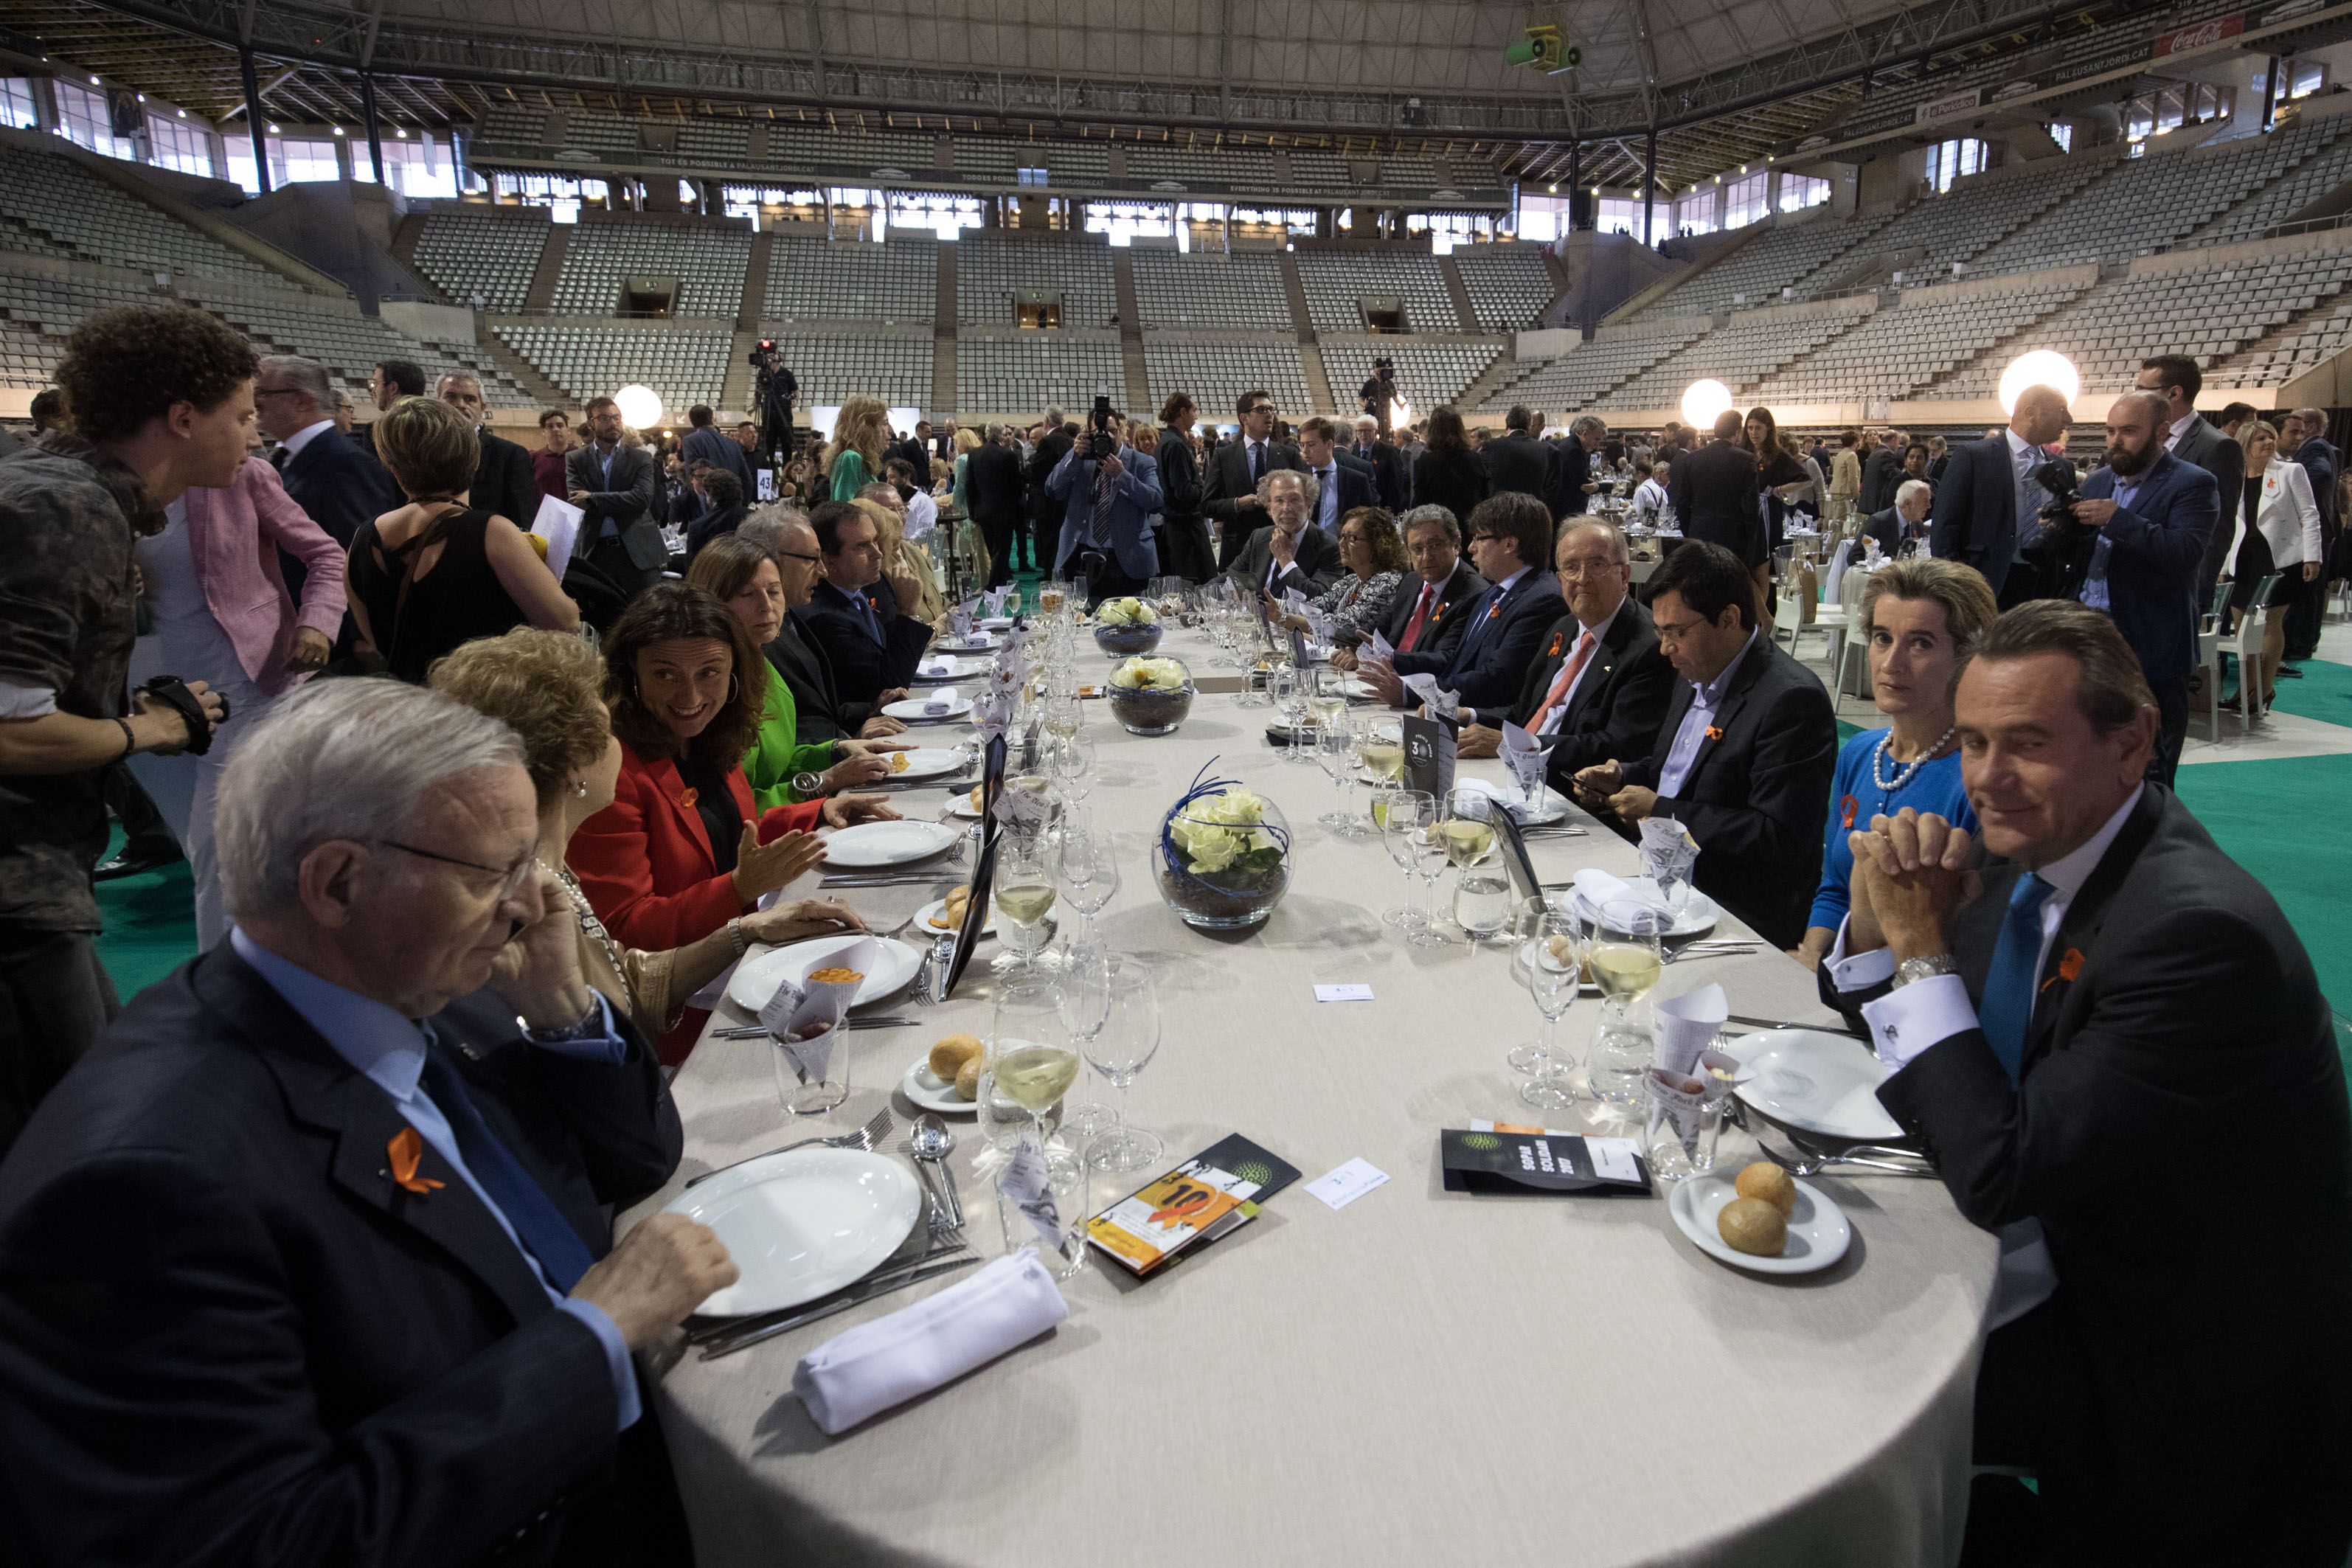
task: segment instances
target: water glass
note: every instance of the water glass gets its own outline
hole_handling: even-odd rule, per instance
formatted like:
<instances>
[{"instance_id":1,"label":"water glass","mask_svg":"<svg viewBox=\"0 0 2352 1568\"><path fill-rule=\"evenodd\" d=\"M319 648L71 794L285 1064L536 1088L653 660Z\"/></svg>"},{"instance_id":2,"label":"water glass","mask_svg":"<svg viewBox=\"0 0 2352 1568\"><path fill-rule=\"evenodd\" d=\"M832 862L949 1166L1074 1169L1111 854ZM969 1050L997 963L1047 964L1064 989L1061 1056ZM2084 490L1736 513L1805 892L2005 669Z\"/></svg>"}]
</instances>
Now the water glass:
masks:
<instances>
[{"instance_id":1,"label":"water glass","mask_svg":"<svg viewBox=\"0 0 2352 1568\"><path fill-rule=\"evenodd\" d=\"M1647 1132L1645 1153L1654 1178L1678 1180L1709 1173L1715 1169L1717 1143L1729 1105L1728 1095L1709 1099L1685 1112L1696 1121L1687 1139L1672 1114L1660 1116Z\"/></svg>"},{"instance_id":2,"label":"water glass","mask_svg":"<svg viewBox=\"0 0 2352 1568\"><path fill-rule=\"evenodd\" d=\"M1318 820L1339 837L1351 838L1362 837L1366 830L1360 815L1353 810L1353 795L1357 765L1358 727L1343 716L1326 723L1318 737L1318 760L1339 794L1339 805Z\"/></svg>"},{"instance_id":3,"label":"water glass","mask_svg":"<svg viewBox=\"0 0 2352 1568\"><path fill-rule=\"evenodd\" d=\"M1140 963L1129 957L1107 960L1108 1004L1106 1022L1098 1032L1080 1043L1083 1056L1118 1091L1117 1116L1112 1131L1097 1141L1087 1152L1091 1164L1107 1173L1129 1173L1153 1167L1165 1156L1163 1141L1129 1124L1127 1090L1158 1050L1161 1038L1160 1005L1154 977Z\"/></svg>"},{"instance_id":4,"label":"water glass","mask_svg":"<svg viewBox=\"0 0 2352 1568\"><path fill-rule=\"evenodd\" d=\"M1382 911L1383 923L1409 933L1419 927L1423 917L1416 906L1414 879L1421 836L1432 823L1436 806L1433 796L1427 792L1391 788L1374 795L1373 816L1381 835L1383 847L1406 878L1406 898L1401 906Z\"/></svg>"},{"instance_id":5,"label":"water glass","mask_svg":"<svg viewBox=\"0 0 2352 1568\"><path fill-rule=\"evenodd\" d=\"M1412 945L1428 947L1452 944L1452 939L1445 928L1448 923L1439 908L1435 887L1451 864L1443 801L1423 795L1432 801L1422 825L1412 840L1418 872L1422 881L1422 918L1407 933Z\"/></svg>"},{"instance_id":6,"label":"water glass","mask_svg":"<svg viewBox=\"0 0 2352 1568\"><path fill-rule=\"evenodd\" d=\"M996 1090L993 1068L1002 1048L1026 1041L1048 1041L1067 1037L1060 1017L1061 995L1059 984L1050 976L1034 973L1014 973L997 981L976 1102L977 1121L982 1133L997 1151L1009 1152L1036 1127L1030 1112L1010 1097Z\"/></svg>"},{"instance_id":7,"label":"water glass","mask_svg":"<svg viewBox=\"0 0 2352 1568\"><path fill-rule=\"evenodd\" d=\"M1575 1099L1567 1083L1567 1072L1572 1062L1557 1038L1559 1020L1568 1013L1578 995L1583 956L1579 923L1572 914L1549 910L1535 921L1535 935L1523 948L1522 969L1542 1020L1528 1081L1517 1093L1523 1102L1546 1111L1568 1109Z\"/></svg>"},{"instance_id":8,"label":"water glass","mask_svg":"<svg viewBox=\"0 0 2352 1568\"><path fill-rule=\"evenodd\" d=\"M1604 1007L1587 1058L1588 1085L1596 1101L1631 1111L1644 1103L1644 1074L1654 1055L1653 1032L1628 1009L1612 1001Z\"/></svg>"},{"instance_id":9,"label":"water glass","mask_svg":"<svg viewBox=\"0 0 2352 1568\"><path fill-rule=\"evenodd\" d=\"M1083 920L1077 943L1091 943L1093 921L1116 895L1121 880L1110 837L1096 829L1085 816L1072 815L1064 819L1056 849L1056 871L1062 901L1077 910Z\"/></svg>"},{"instance_id":10,"label":"water glass","mask_svg":"<svg viewBox=\"0 0 2352 1568\"><path fill-rule=\"evenodd\" d=\"M1514 897L1508 876L1499 867L1475 866L1462 868L1456 876L1454 901L1454 920L1473 944L1482 944L1504 935L1511 918Z\"/></svg>"},{"instance_id":11,"label":"water glass","mask_svg":"<svg viewBox=\"0 0 2352 1568\"><path fill-rule=\"evenodd\" d=\"M1111 995L1111 978L1120 961L1089 943L1068 944L1060 980L1060 1017L1083 1057L1108 1020ZM1064 1131L1077 1140L1093 1139L1117 1124L1111 1108L1098 1101L1089 1100L1073 1105L1066 1104L1061 1124Z\"/></svg>"},{"instance_id":12,"label":"water glass","mask_svg":"<svg viewBox=\"0 0 2352 1568\"><path fill-rule=\"evenodd\" d=\"M821 1115L840 1106L848 1096L849 1029L836 1025L829 1041L812 1042L800 1047L809 1057L829 1046L820 1074L806 1076L782 1047L772 1040L773 1068L786 1110L795 1116Z\"/></svg>"},{"instance_id":13,"label":"water glass","mask_svg":"<svg viewBox=\"0 0 2352 1568\"><path fill-rule=\"evenodd\" d=\"M1267 681L1269 696L1289 732L1290 744L1282 750L1281 760L1286 763L1300 763L1307 760L1303 747L1308 713L1302 673L1283 665L1271 671Z\"/></svg>"}]
</instances>

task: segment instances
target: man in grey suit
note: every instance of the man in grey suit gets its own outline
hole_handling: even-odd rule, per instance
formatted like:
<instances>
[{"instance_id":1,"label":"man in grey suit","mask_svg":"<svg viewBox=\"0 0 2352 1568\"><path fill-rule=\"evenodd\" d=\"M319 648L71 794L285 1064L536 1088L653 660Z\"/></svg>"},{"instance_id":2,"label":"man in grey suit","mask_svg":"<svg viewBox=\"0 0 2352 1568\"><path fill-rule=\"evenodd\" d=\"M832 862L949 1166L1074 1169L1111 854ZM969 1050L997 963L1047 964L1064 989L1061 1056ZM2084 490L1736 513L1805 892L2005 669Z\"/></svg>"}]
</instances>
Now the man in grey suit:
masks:
<instances>
[{"instance_id":1,"label":"man in grey suit","mask_svg":"<svg viewBox=\"0 0 2352 1568\"><path fill-rule=\"evenodd\" d=\"M651 454L622 444L623 422L616 402L609 396L599 396L587 403L584 424L591 439L567 456L566 468L570 501L584 510L583 554L631 595L657 579L667 560L667 550L651 512L657 489Z\"/></svg>"}]
</instances>

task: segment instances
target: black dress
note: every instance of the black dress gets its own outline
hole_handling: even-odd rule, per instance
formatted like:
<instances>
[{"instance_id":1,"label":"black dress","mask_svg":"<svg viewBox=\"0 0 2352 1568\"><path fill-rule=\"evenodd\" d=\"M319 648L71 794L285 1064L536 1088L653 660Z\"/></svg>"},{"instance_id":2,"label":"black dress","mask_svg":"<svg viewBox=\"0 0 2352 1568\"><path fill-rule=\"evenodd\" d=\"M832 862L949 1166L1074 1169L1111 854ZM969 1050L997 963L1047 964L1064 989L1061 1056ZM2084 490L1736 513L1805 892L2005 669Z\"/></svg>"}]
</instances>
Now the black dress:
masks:
<instances>
[{"instance_id":1,"label":"black dress","mask_svg":"<svg viewBox=\"0 0 2352 1568\"><path fill-rule=\"evenodd\" d=\"M430 664L467 641L502 635L528 621L524 613L507 594L488 560L485 541L490 511L471 507L438 520L399 548L388 547L380 541L374 519L362 524L352 543L350 575L352 595L365 610L376 647L393 677L422 685ZM421 575L410 576L410 564L436 542L443 548Z\"/></svg>"},{"instance_id":2,"label":"black dress","mask_svg":"<svg viewBox=\"0 0 2352 1568\"><path fill-rule=\"evenodd\" d=\"M2232 579L2229 604L2233 611L2242 611L2253 606L2253 595L2263 579L2277 571L2273 552L2257 525L2264 476L2258 473L2244 479L2241 509L2244 531L2232 566ZM2281 598L2283 584L2271 594L2272 602Z\"/></svg>"},{"instance_id":3,"label":"black dress","mask_svg":"<svg viewBox=\"0 0 2352 1568\"><path fill-rule=\"evenodd\" d=\"M1465 447L1450 453L1426 449L1412 465L1412 505L1439 505L1452 511L1466 538L1469 514L1491 491L1486 463L1478 453Z\"/></svg>"}]
</instances>

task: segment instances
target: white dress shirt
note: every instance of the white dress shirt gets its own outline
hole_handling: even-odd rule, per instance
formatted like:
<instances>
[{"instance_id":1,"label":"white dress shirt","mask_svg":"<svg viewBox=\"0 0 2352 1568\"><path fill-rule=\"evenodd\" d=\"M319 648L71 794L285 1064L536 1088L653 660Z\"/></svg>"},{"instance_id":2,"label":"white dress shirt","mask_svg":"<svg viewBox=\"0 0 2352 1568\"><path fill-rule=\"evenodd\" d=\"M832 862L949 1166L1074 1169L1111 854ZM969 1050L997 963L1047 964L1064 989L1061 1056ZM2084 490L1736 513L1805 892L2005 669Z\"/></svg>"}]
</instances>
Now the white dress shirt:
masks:
<instances>
[{"instance_id":1,"label":"white dress shirt","mask_svg":"<svg viewBox=\"0 0 2352 1568\"><path fill-rule=\"evenodd\" d=\"M936 502L930 495L919 489L907 500L907 515L903 536L909 541L919 541L931 532L937 525L939 513Z\"/></svg>"},{"instance_id":2,"label":"white dress shirt","mask_svg":"<svg viewBox=\"0 0 2352 1568\"><path fill-rule=\"evenodd\" d=\"M1682 721L1657 784L1657 794L1663 798L1678 798L1720 705L1721 700L1742 663L1755 647L1759 628L1751 630L1748 639L1712 680L1703 685L1694 683L1694 697Z\"/></svg>"},{"instance_id":3,"label":"white dress shirt","mask_svg":"<svg viewBox=\"0 0 2352 1568\"><path fill-rule=\"evenodd\" d=\"M1592 644L1591 650L1585 655L1583 664L1559 701L1538 714L1532 732L1539 736L1554 734L1565 713L1573 704L1576 694L1599 661L1599 645L1608 625L1591 626L1579 622L1579 636L1566 651L1565 659L1573 662L1580 649L1587 641Z\"/></svg>"},{"instance_id":4,"label":"white dress shirt","mask_svg":"<svg viewBox=\"0 0 2352 1568\"><path fill-rule=\"evenodd\" d=\"M286 463L290 463L309 443L322 432L334 427L334 421L331 418L322 418L292 434L280 443L281 449L286 453Z\"/></svg>"}]
</instances>

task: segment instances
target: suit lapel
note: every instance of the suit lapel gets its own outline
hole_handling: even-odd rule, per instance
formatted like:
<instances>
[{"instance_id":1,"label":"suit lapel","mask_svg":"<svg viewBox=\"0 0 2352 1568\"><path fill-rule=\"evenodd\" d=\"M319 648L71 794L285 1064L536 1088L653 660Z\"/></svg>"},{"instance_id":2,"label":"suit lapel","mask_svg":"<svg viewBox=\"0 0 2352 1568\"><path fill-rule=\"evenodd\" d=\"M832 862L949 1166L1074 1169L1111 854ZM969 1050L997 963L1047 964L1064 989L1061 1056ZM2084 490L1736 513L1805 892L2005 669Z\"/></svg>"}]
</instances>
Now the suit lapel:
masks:
<instances>
[{"instance_id":1,"label":"suit lapel","mask_svg":"<svg viewBox=\"0 0 2352 1568\"><path fill-rule=\"evenodd\" d=\"M325 1172L328 1180L361 1205L434 1246L494 1293L518 1324L549 1310L548 1294L518 1246L459 1174L420 1138L415 1180L441 1184L413 1192L395 1180L391 1152L394 1142L413 1130L389 1095L343 1060L262 977L224 943L201 960L194 979L198 994L247 1036L280 1085L291 1118L333 1140Z\"/></svg>"},{"instance_id":2,"label":"suit lapel","mask_svg":"<svg viewBox=\"0 0 2352 1568\"><path fill-rule=\"evenodd\" d=\"M665 759L652 765L647 774L649 784L690 840L700 847L709 875L716 872L716 858L706 825L674 760Z\"/></svg>"},{"instance_id":3,"label":"suit lapel","mask_svg":"<svg viewBox=\"0 0 2352 1568\"><path fill-rule=\"evenodd\" d=\"M1683 784L1683 793L1686 795L1742 710L1773 651L1773 647L1760 637L1749 647L1723 698L1693 758ZM1678 717L1667 729L1668 740L1679 726ZM1683 688L1694 697L1696 693L1687 681L1682 681ZM1687 712L1687 702L1680 711Z\"/></svg>"},{"instance_id":4,"label":"suit lapel","mask_svg":"<svg viewBox=\"0 0 2352 1568\"><path fill-rule=\"evenodd\" d=\"M1570 695L1568 710L1562 716L1559 730L1566 731L1583 707L1607 687L1617 665L1623 658L1625 646L1639 629L1638 610L1630 594L1599 642L1588 666Z\"/></svg>"},{"instance_id":5,"label":"suit lapel","mask_svg":"<svg viewBox=\"0 0 2352 1568\"><path fill-rule=\"evenodd\" d=\"M2081 962L2079 955L2088 952L2095 942L2117 890L2153 836L2164 808L2159 794L2153 787L2147 791L2066 910L2038 979L2034 1007L2021 1063L2027 1065L2049 1047L2066 999Z\"/></svg>"}]
</instances>

